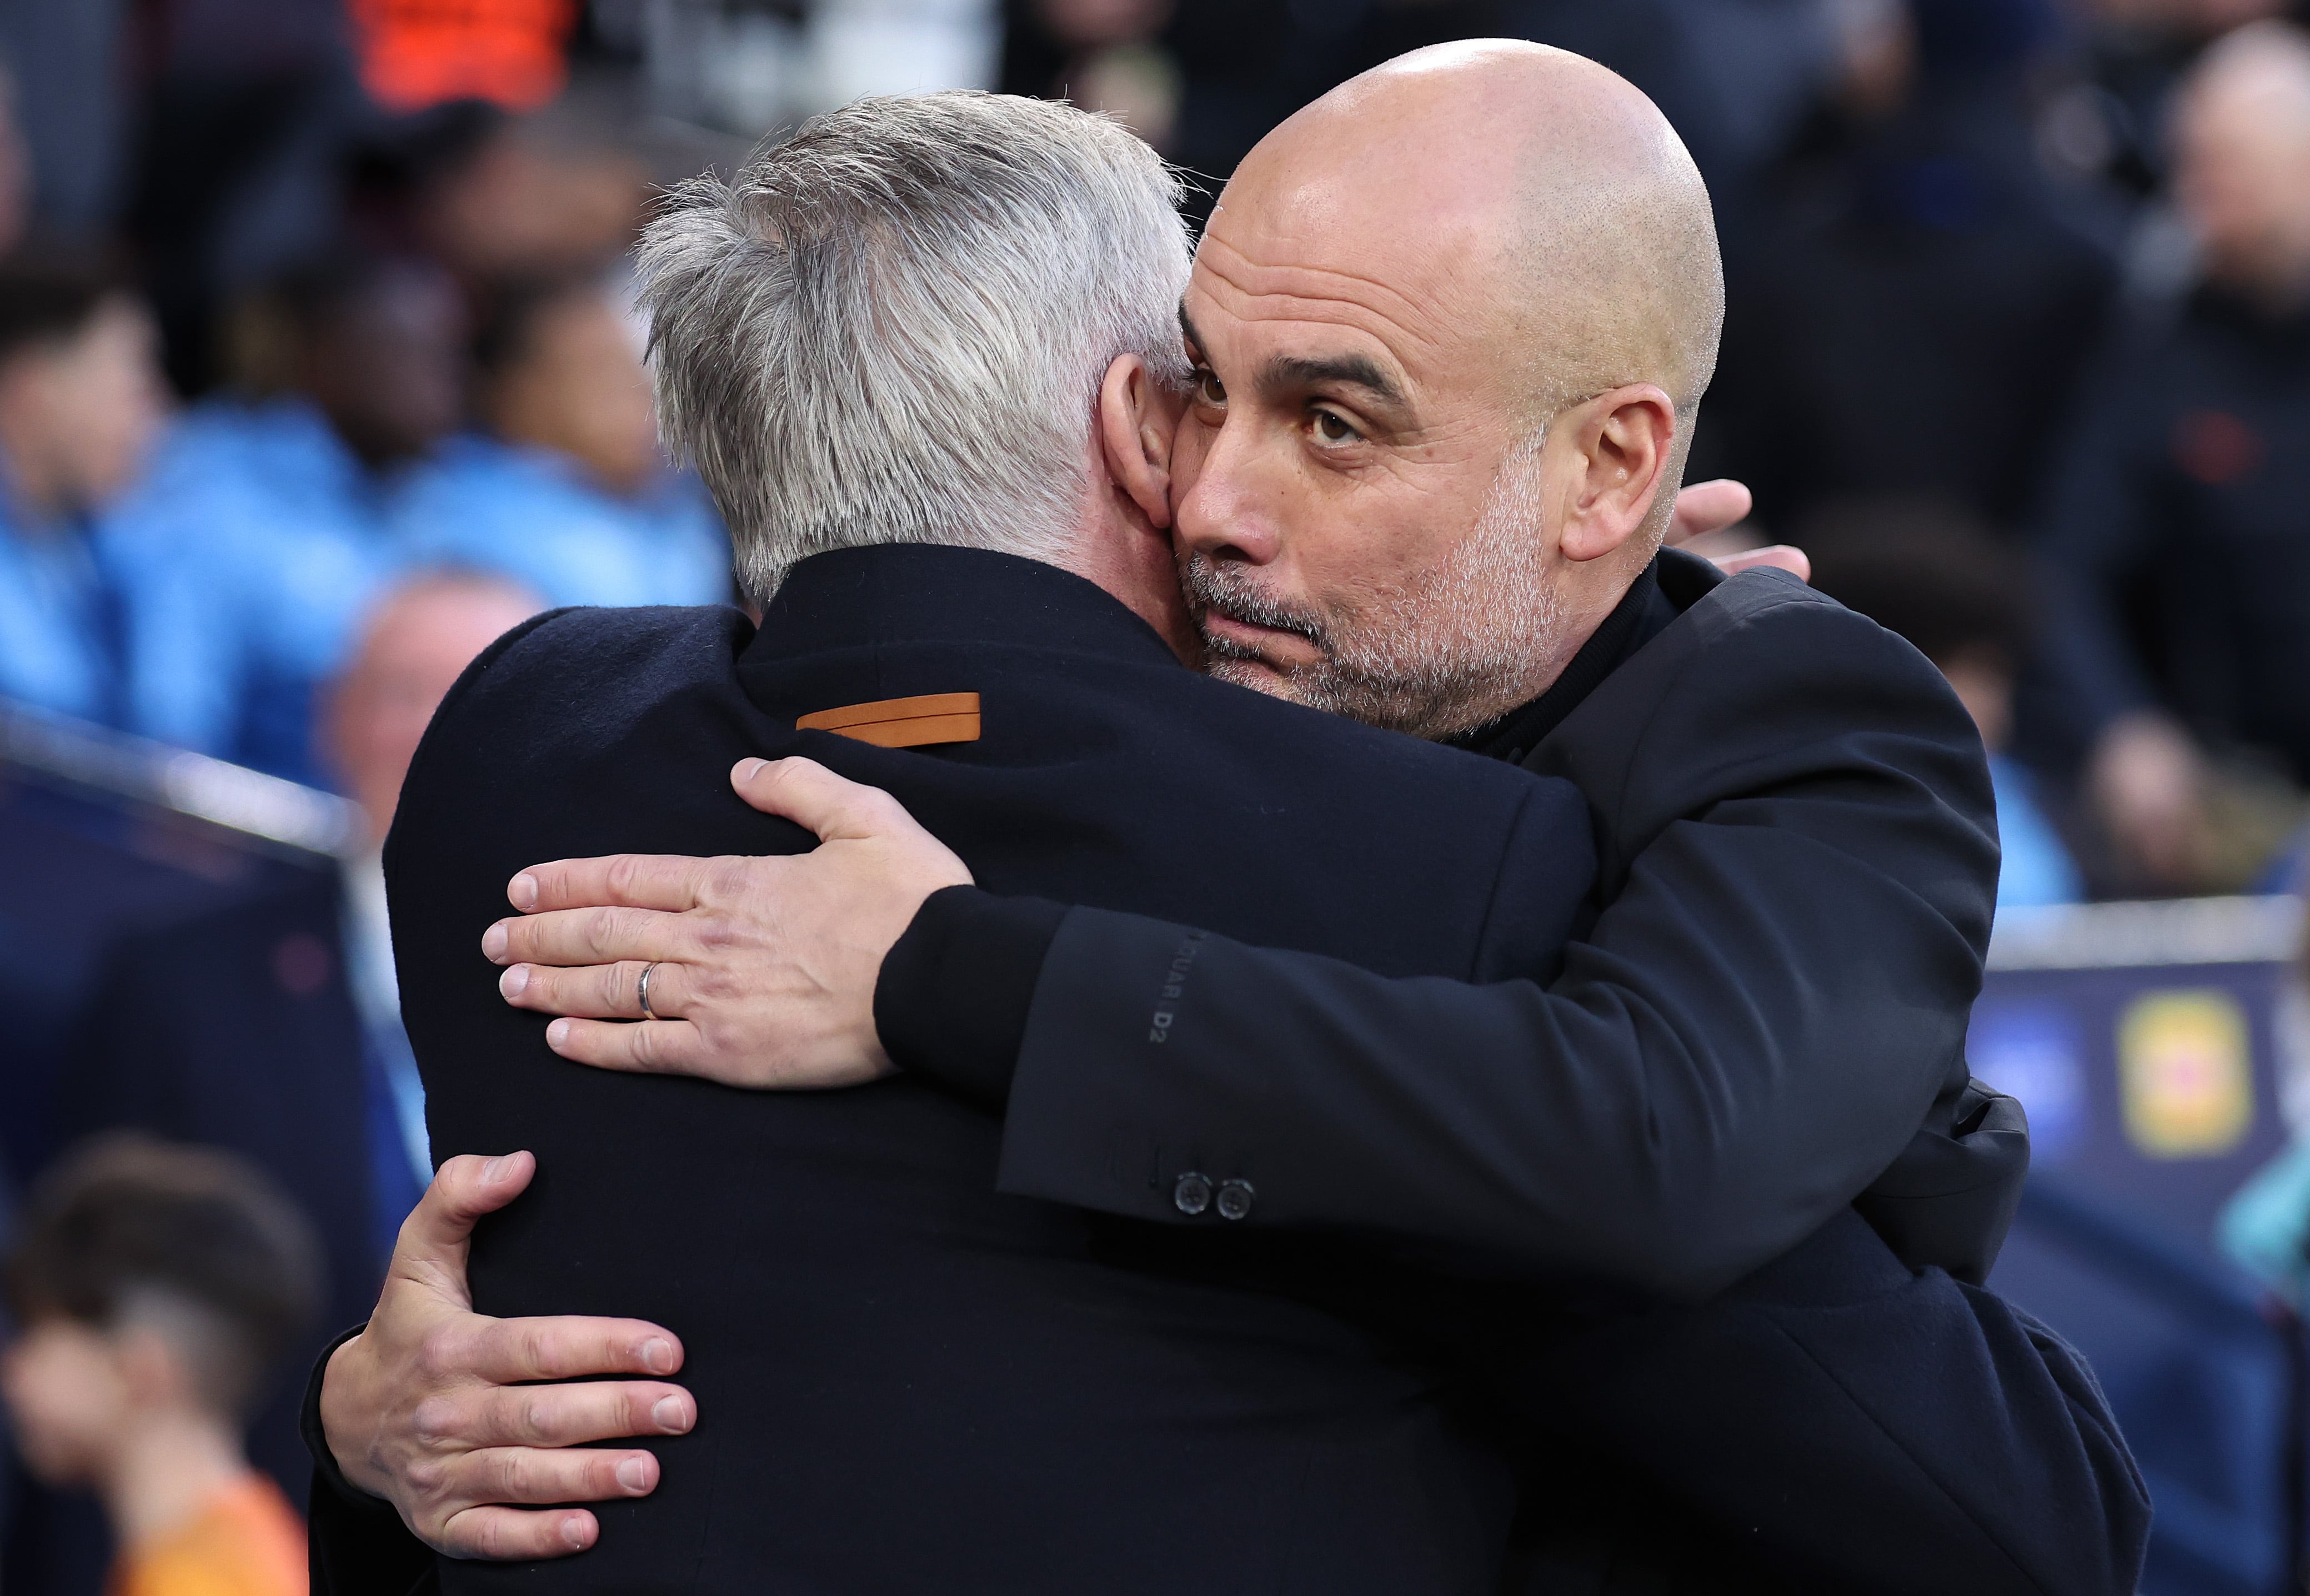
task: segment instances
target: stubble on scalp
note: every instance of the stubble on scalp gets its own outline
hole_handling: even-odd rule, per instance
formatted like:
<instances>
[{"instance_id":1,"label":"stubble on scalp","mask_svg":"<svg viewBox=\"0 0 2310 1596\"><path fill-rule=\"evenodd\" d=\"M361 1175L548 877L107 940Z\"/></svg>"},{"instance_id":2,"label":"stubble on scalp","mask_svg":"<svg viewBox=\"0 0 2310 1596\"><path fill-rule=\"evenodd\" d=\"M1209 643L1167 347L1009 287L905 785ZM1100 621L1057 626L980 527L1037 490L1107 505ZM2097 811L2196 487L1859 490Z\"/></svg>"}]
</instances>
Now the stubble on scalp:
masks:
<instances>
[{"instance_id":1,"label":"stubble on scalp","mask_svg":"<svg viewBox=\"0 0 2310 1596\"><path fill-rule=\"evenodd\" d=\"M1476 729L1516 707L1559 666L1550 643L1561 635L1562 595L1547 574L1541 520L1541 435L1503 461L1473 526L1445 559L1350 610L1289 604L1264 592L1248 568L1192 555L1180 574L1190 608L1203 633L1210 675L1381 728L1437 741ZM1204 621L1212 613L1305 638L1319 653L1314 664L1279 672L1250 649L1214 634Z\"/></svg>"}]
</instances>

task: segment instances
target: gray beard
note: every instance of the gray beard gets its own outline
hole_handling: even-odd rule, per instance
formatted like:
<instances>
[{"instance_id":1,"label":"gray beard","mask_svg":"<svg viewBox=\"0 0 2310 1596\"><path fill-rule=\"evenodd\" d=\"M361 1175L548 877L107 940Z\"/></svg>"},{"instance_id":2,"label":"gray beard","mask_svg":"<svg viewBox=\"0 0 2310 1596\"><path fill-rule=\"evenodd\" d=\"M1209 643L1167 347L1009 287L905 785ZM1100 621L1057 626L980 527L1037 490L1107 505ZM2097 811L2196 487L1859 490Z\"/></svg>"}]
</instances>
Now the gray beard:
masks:
<instances>
[{"instance_id":1,"label":"gray beard","mask_svg":"<svg viewBox=\"0 0 2310 1596\"><path fill-rule=\"evenodd\" d=\"M1472 531L1439 564L1355 610L1327 612L1286 603L1262 591L1251 567L1192 554L1180 574L1188 605L1203 634L1208 674L1372 725L1432 740L1449 738L1486 724L1528 698L1556 662L1564 603L1544 569L1537 516L1539 456L1537 441L1505 461ZM1264 663L1255 651L1215 635L1205 622L1211 614L1302 637L1319 651L1316 663L1284 671Z\"/></svg>"}]
</instances>

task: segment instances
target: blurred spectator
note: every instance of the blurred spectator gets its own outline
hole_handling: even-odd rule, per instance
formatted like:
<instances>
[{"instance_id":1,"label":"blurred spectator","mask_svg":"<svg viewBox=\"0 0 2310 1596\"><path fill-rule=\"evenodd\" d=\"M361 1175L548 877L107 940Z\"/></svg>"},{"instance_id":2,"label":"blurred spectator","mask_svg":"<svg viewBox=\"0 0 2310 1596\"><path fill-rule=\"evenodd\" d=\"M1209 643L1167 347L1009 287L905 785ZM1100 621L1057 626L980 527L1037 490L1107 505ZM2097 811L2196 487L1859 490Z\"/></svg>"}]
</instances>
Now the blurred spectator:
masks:
<instances>
[{"instance_id":1,"label":"blurred spectator","mask_svg":"<svg viewBox=\"0 0 2310 1596\"><path fill-rule=\"evenodd\" d=\"M2036 620L2032 573L2026 559L1996 541L1965 515L1923 501L1832 507L1807 524L1801 536L1813 560L1815 586L1906 638L1942 672L1977 724L1989 754L2002 856L1997 899L2000 909L2075 903L2084 895L2079 871L2039 803L2031 774L2010 754L2017 674L2031 646Z\"/></svg>"},{"instance_id":2,"label":"blurred spectator","mask_svg":"<svg viewBox=\"0 0 2310 1596\"><path fill-rule=\"evenodd\" d=\"M44 1181L7 1262L7 1298L18 1325L0 1373L22 1455L46 1482L90 1488L101 1496L121 1549L109 1589L121 1596L187 1596L195 1592L254 1596L300 1596L307 1589L302 1525L278 1488L249 1467L239 1440L239 1418L285 1345L311 1318L315 1260L309 1227L270 1184L227 1156L131 1138L90 1147Z\"/></svg>"},{"instance_id":3,"label":"blurred spectator","mask_svg":"<svg viewBox=\"0 0 2310 1596\"><path fill-rule=\"evenodd\" d=\"M2089 751L2088 787L2122 857L2147 885L2171 889L2207 884L2216 828L2208 819L2208 768L2200 749L2259 750L2298 783L2310 782L2310 546L2301 529L2310 494L2310 37L2288 24L2261 22L2231 35L2210 51L2182 93L2175 131L2178 200L2201 245L2203 280L2192 294L2119 339L2055 480L2042 543L2053 577L2052 661Z\"/></svg>"},{"instance_id":4,"label":"blurred spectator","mask_svg":"<svg viewBox=\"0 0 2310 1596\"><path fill-rule=\"evenodd\" d=\"M436 706L475 654L541 607L532 596L491 578L429 575L396 590L375 612L354 662L327 696L318 736L340 780L369 820L365 848L341 871L127 937L108 956L65 1072L58 1111L68 1136L122 1126L231 1149L276 1179L315 1220L326 1260L326 1330L360 1321L370 1307L394 1231L430 1175L420 1083L401 1028L379 854L404 774ZM267 1409L251 1440L260 1463L302 1488L293 1399ZM293 1349L308 1362L319 1345L308 1338Z\"/></svg>"},{"instance_id":5,"label":"blurred spectator","mask_svg":"<svg viewBox=\"0 0 2310 1596\"><path fill-rule=\"evenodd\" d=\"M650 386L636 348L637 332L598 281L587 278L514 290L502 294L475 345L476 412L487 432L455 439L416 478L399 508L405 550L412 558L499 572L536 591L554 605L724 603L731 594L727 538L697 484L667 470L660 455Z\"/></svg>"},{"instance_id":6,"label":"blurred spectator","mask_svg":"<svg viewBox=\"0 0 2310 1596\"><path fill-rule=\"evenodd\" d=\"M169 374L183 395L203 395L218 381L219 313L240 296L326 247L339 227L342 149L369 112L352 74L343 0L102 0L97 5L36 6L32 10L110 11L128 25L100 59L113 74L134 72L134 157L123 222L143 267L145 290L161 318Z\"/></svg>"},{"instance_id":7,"label":"blurred spectator","mask_svg":"<svg viewBox=\"0 0 2310 1596\"><path fill-rule=\"evenodd\" d=\"M1884 28L1855 47L1837 98L1764 190L1763 213L1733 239L1724 355L1697 437L1696 473L1739 475L1756 490L1760 516L1778 527L1796 525L1819 505L1850 496L1926 495L1955 502L2001 532L2017 529L2032 505L2043 450L2070 403L2115 282L2112 262L2066 220L2037 163L2026 92L2031 70L2054 33L2042 0L1918 0L1906 11L1881 7Z\"/></svg>"},{"instance_id":8,"label":"blurred spectator","mask_svg":"<svg viewBox=\"0 0 2310 1596\"><path fill-rule=\"evenodd\" d=\"M578 117L552 113L517 118L470 105L458 108L456 136L445 140L411 186L409 223L414 242L481 297L494 284L604 269L630 244L647 204L647 173L634 156Z\"/></svg>"},{"instance_id":9,"label":"blurred spectator","mask_svg":"<svg viewBox=\"0 0 2310 1596\"><path fill-rule=\"evenodd\" d=\"M137 474L162 415L151 319L132 294L91 260L65 253L22 252L0 264L0 693L57 712L120 726L127 717L126 631L118 594L96 537L96 520Z\"/></svg>"},{"instance_id":10,"label":"blurred spectator","mask_svg":"<svg viewBox=\"0 0 2310 1596\"><path fill-rule=\"evenodd\" d=\"M122 569L135 572L129 612L135 640L135 722L148 734L300 781L322 778L309 740L312 685L342 664L356 621L395 561L390 529L395 502L412 465L458 422L465 323L455 287L435 268L407 260L350 256L295 275L265 303L242 339L246 398L211 400L187 415L165 447L149 482L117 520L110 541Z\"/></svg>"},{"instance_id":11,"label":"blurred spectator","mask_svg":"<svg viewBox=\"0 0 2310 1596\"><path fill-rule=\"evenodd\" d=\"M525 111L553 99L567 79L567 46L579 13L578 0L468 0L447 6L439 0L350 0L363 87L380 106L404 113L456 99L480 98Z\"/></svg>"}]
</instances>

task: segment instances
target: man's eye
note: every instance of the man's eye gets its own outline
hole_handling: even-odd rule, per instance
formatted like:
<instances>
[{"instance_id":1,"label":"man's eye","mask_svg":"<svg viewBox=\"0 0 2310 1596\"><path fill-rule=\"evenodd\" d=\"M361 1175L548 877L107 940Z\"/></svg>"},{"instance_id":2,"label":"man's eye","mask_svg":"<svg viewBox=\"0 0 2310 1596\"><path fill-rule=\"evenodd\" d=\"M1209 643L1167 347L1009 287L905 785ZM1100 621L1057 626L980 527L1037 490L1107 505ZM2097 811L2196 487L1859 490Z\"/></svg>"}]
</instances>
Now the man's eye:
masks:
<instances>
[{"instance_id":1,"label":"man's eye","mask_svg":"<svg viewBox=\"0 0 2310 1596\"><path fill-rule=\"evenodd\" d=\"M1319 410L1314 412L1314 429L1318 441L1326 445L1338 446L1360 440L1361 433L1342 417L1329 410Z\"/></svg>"},{"instance_id":2,"label":"man's eye","mask_svg":"<svg viewBox=\"0 0 2310 1596\"><path fill-rule=\"evenodd\" d=\"M1208 367L1198 367L1194 373L1194 395L1199 403L1216 408L1224 407L1227 402L1227 394L1224 385Z\"/></svg>"}]
</instances>

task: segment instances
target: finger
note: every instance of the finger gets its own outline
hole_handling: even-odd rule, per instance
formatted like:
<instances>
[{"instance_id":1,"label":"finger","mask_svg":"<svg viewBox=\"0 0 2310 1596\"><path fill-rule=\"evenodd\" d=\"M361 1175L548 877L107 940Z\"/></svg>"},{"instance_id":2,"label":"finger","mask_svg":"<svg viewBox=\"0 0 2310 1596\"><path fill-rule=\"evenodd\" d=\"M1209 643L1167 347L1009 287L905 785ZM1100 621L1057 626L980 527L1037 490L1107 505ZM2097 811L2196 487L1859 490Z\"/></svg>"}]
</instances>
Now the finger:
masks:
<instances>
[{"instance_id":1,"label":"finger","mask_svg":"<svg viewBox=\"0 0 2310 1596\"><path fill-rule=\"evenodd\" d=\"M592 858L558 861L530 866L512 879L508 889L508 901L523 914L611 904L678 913L696 906L699 873L704 861L680 855L621 854Z\"/></svg>"},{"instance_id":2,"label":"finger","mask_svg":"<svg viewBox=\"0 0 2310 1596\"><path fill-rule=\"evenodd\" d=\"M642 1450L612 1451L591 1448L549 1449L507 1447L466 1453L444 1468L441 1496L450 1503L517 1505L617 1500L648 1495L660 1481L660 1468L656 1455Z\"/></svg>"},{"instance_id":3,"label":"finger","mask_svg":"<svg viewBox=\"0 0 2310 1596\"><path fill-rule=\"evenodd\" d=\"M545 966L515 965L504 972L499 980L500 993L511 1005L552 1015L569 1015L601 1019L638 1019L646 1018L641 1004L641 977L648 971L649 1013L647 1018L673 1019L686 1015L687 981L684 966L676 962L621 961L617 964L564 969Z\"/></svg>"},{"instance_id":4,"label":"finger","mask_svg":"<svg viewBox=\"0 0 2310 1596\"><path fill-rule=\"evenodd\" d=\"M560 1057L594 1067L629 1072L699 1075L706 1073L701 1038L695 1025L685 1019L664 1019L619 1023L585 1019L557 1019L547 1028L547 1044Z\"/></svg>"},{"instance_id":5,"label":"finger","mask_svg":"<svg viewBox=\"0 0 2310 1596\"><path fill-rule=\"evenodd\" d=\"M395 1275L424 1279L461 1303L469 1300L465 1288L464 1271L468 1240L478 1219L512 1201L529 1184L536 1169L534 1155L522 1151L494 1158L461 1154L444 1162L419 1201L401 1224L390 1268Z\"/></svg>"},{"instance_id":6,"label":"finger","mask_svg":"<svg viewBox=\"0 0 2310 1596\"><path fill-rule=\"evenodd\" d=\"M421 1407L416 1419L421 1431L446 1435L467 1451L505 1447L560 1448L635 1436L687 1434L696 1422L696 1401L682 1387L660 1383L595 1381L569 1384L495 1386L433 1399L448 1405L438 1416ZM561 1496L538 1500L581 1500L584 1496Z\"/></svg>"},{"instance_id":7,"label":"finger","mask_svg":"<svg viewBox=\"0 0 2310 1596\"><path fill-rule=\"evenodd\" d=\"M902 806L885 791L846 779L810 759L795 757L774 761L742 760L732 770L732 784L744 800L758 811L788 819L815 833L822 842L922 830Z\"/></svg>"},{"instance_id":8,"label":"finger","mask_svg":"<svg viewBox=\"0 0 2310 1596\"><path fill-rule=\"evenodd\" d=\"M495 963L523 962L562 967L597 966L628 959L645 963L680 956L690 948L687 921L675 913L621 906L601 906L543 912L532 916L498 921L483 933L482 952Z\"/></svg>"},{"instance_id":9,"label":"finger","mask_svg":"<svg viewBox=\"0 0 2310 1596\"><path fill-rule=\"evenodd\" d=\"M1753 495L1745 484L1730 479L1717 479L1685 486L1677 496L1669 542L1673 544L1734 525L1749 517L1753 508Z\"/></svg>"},{"instance_id":10,"label":"finger","mask_svg":"<svg viewBox=\"0 0 2310 1596\"><path fill-rule=\"evenodd\" d=\"M1802 581L1810 582L1811 569L1809 558L1802 550L1788 545L1771 545L1721 557L1715 562L1729 575L1756 568L1775 568L1787 571Z\"/></svg>"},{"instance_id":11,"label":"finger","mask_svg":"<svg viewBox=\"0 0 2310 1596\"><path fill-rule=\"evenodd\" d=\"M559 1557L589 1548L598 1537L598 1523L593 1514L580 1508L540 1512L493 1505L468 1508L450 1517L437 1536L429 1538L439 1551L454 1557L500 1561L525 1561Z\"/></svg>"},{"instance_id":12,"label":"finger","mask_svg":"<svg viewBox=\"0 0 2310 1596\"><path fill-rule=\"evenodd\" d=\"M506 1386L537 1381L565 1381L610 1374L666 1377L680 1370L683 1355L680 1340L670 1332L645 1321L570 1315L476 1321L449 1348L439 1361L449 1369L491 1385Z\"/></svg>"}]
</instances>

